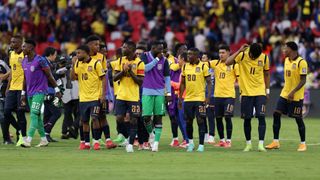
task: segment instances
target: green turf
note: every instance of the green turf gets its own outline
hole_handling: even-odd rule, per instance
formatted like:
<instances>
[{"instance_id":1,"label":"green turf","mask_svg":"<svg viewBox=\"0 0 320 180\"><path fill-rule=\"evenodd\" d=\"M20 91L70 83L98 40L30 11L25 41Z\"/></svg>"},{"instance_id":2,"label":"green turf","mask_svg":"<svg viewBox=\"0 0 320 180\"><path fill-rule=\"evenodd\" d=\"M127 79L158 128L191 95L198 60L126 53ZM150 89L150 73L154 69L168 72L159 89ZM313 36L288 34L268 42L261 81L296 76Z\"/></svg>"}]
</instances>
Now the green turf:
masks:
<instances>
[{"instance_id":1,"label":"green turf","mask_svg":"<svg viewBox=\"0 0 320 180\"><path fill-rule=\"evenodd\" d=\"M126 153L123 147L111 150L102 149L101 151L82 151L78 150L78 140L61 140L57 143L51 143L48 147L39 149L35 148L25 149L8 145L0 145L0 179L18 179L22 180L31 179L144 179L212 179L216 178L231 179L319 179L320 157L320 146L319 142L320 134L320 121L315 119L306 119L307 136L308 150L307 152L300 153L296 151L299 141L298 131L294 120L284 119L282 123L281 136L281 149L260 153L256 151L257 147L257 120L253 121L252 131L254 151L247 153L241 152L245 145L242 122L239 118L234 119L233 147L229 149L218 148L211 145L205 145L205 153L188 153L183 149L172 148L168 146L171 140L171 132L168 118L166 117L164 121L164 126L163 135L161 139L160 150L157 154L149 151L136 151L131 154ZM268 118L267 125L266 143L270 142L272 138L272 121ZM58 139L60 136L61 119L53 130L53 137ZM115 128L114 118L110 118L111 130L114 138ZM37 137L33 142L34 146L39 140Z\"/></svg>"}]
</instances>

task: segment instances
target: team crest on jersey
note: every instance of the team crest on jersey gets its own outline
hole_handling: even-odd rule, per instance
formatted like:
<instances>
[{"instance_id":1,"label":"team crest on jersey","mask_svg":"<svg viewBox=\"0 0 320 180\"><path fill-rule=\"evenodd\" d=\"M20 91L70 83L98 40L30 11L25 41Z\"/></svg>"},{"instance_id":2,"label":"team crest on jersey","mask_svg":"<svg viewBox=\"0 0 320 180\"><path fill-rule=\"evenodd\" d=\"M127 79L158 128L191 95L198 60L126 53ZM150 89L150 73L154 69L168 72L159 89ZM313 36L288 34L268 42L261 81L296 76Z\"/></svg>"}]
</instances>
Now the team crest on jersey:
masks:
<instances>
[{"instance_id":1,"label":"team crest on jersey","mask_svg":"<svg viewBox=\"0 0 320 180\"><path fill-rule=\"evenodd\" d=\"M163 67L162 64L158 64L157 67L158 70L162 70Z\"/></svg>"},{"instance_id":2,"label":"team crest on jersey","mask_svg":"<svg viewBox=\"0 0 320 180\"><path fill-rule=\"evenodd\" d=\"M135 70L137 66L136 64L132 64L132 69Z\"/></svg>"},{"instance_id":3,"label":"team crest on jersey","mask_svg":"<svg viewBox=\"0 0 320 180\"><path fill-rule=\"evenodd\" d=\"M24 58L19 57L18 60L18 62L22 63L23 59Z\"/></svg>"},{"instance_id":4,"label":"team crest on jersey","mask_svg":"<svg viewBox=\"0 0 320 180\"><path fill-rule=\"evenodd\" d=\"M263 65L262 61L259 60L258 62L258 66L263 66Z\"/></svg>"},{"instance_id":5,"label":"team crest on jersey","mask_svg":"<svg viewBox=\"0 0 320 180\"><path fill-rule=\"evenodd\" d=\"M227 71L230 72L231 70L231 66L227 66Z\"/></svg>"},{"instance_id":6,"label":"team crest on jersey","mask_svg":"<svg viewBox=\"0 0 320 180\"><path fill-rule=\"evenodd\" d=\"M292 64L292 69L296 69L296 64L294 64L296 63Z\"/></svg>"},{"instance_id":7,"label":"team crest on jersey","mask_svg":"<svg viewBox=\"0 0 320 180\"><path fill-rule=\"evenodd\" d=\"M33 66L31 66L30 69L31 72L34 72L35 71L35 67Z\"/></svg>"},{"instance_id":8,"label":"team crest on jersey","mask_svg":"<svg viewBox=\"0 0 320 180\"><path fill-rule=\"evenodd\" d=\"M89 66L88 68L88 72L92 72L93 69L92 66Z\"/></svg>"},{"instance_id":9,"label":"team crest on jersey","mask_svg":"<svg viewBox=\"0 0 320 180\"><path fill-rule=\"evenodd\" d=\"M195 71L196 73L200 72L200 67L196 67Z\"/></svg>"}]
</instances>

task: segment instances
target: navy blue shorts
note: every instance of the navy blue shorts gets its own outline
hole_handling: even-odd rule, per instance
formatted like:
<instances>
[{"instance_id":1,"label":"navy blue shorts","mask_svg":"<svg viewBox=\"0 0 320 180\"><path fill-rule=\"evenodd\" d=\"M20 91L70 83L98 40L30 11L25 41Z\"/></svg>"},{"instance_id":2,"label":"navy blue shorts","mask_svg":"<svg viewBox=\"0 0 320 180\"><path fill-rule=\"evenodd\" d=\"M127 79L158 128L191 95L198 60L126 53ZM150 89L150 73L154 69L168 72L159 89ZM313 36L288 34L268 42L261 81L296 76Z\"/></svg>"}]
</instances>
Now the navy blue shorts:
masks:
<instances>
[{"instance_id":1,"label":"navy blue shorts","mask_svg":"<svg viewBox=\"0 0 320 180\"><path fill-rule=\"evenodd\" d=\"M88 122L90 119L90 117L98 119L100 116L101 107L99 101L91 101L89 102L80 102L79 105L80 115L80 119L84 122Z\"/></svg>"},{"instance_id":2,"label":"navy blue shorts","mask_svg":"<svg viewBox=\"0 0 320 180\"><path fill-rule=\"evenodd\" d=\"M276 110L276 111L280 111L282 114L286 114L290 117L296 118L297 117L302 117L302 114L303 100L297 101L291 101L291 102L286 99L282 97L280 97L277 103Z\"/></svg>"},{"instance_id":3,"label":"navy blue shorts","mask_svg":"<svg viewBox=\"0 0 320 180\"><path fill-rule=\"evenodd\" d=\"M135 117L140 117L141 115L141 107L140 102L136 102L120 100L116 100L116 104L115 109L116 107L116 115L121 115L125 116L127 112L128 113L132 116Z\"/></svg>"},{"instance_id":4,"label":"navy blue shorts","mask_svg":"<svg viewBox=\"0 0 320 180\"><path fill-rule=\"evenodd\" d=\"M19 90L10 90L7 95L5 99L4 109L10 109L11 111L15 111L19 109L19 110L21 109L26 110L29 108L27 107L22 107L21 104L21 91ZM25 103L28 105L28 102ZM26 100L27 102L27 97Z\"/></svg>"},{"instance_id":5,"label":"navy blue shorts","mask_svg":"<svg viewBox=\"0 0 320 180\"><path fill-rule=\"evenodd\" d=\"M217 98L216 96L215 101L215 116L219 118L224 117L233 117L234 110L234 106L235 100L234 98Z\"/></svg>"},{"instance_id":6,"label":"navy blue shorts","mask_svg":"<svg viewBox=\"0 0 320 180\"><path fill-rule=\"evenodd\" d=\"M258 117L265 117L266 107L266 96L242 96L241 99L241 118L246 119L252 118L253 116L253 109L255 109L255 116Z\"/></svg>"},{"instance_id":7,"label":"navy blue shorts","mask_svg":"<svg viewBox=\"0 0 320 180\"><path fill-rule=\"evenodd\" d=\"M204 102L196 101L186 101L188 102L184 102L184 112L186 120L189 119L194 119L196 115L196 117L206 117L206 107Z\"/></svg>"}]
</instances>

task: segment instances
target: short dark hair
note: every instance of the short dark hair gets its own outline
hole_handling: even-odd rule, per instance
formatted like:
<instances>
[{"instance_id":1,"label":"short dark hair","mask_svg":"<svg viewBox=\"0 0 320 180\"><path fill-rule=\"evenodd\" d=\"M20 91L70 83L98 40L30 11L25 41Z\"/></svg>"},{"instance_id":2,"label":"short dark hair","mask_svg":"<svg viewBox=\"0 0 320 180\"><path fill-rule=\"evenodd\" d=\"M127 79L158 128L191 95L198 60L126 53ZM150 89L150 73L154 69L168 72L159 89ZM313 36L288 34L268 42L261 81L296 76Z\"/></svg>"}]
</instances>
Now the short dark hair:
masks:
<instances>
[{"instance_id":1,"label":"short dark hair","mask_svg":"<svg viewBox=\"0 0 320 180\"><path fill-rule=\"evenodd\" d=\"M31 44L34 48L36 46L36 42L32 39L26 39L24 42L28 44Z\"/></svg>"},{"instance_id":2,"label":"short dark hair","mask_svg":"<svg viewBox=\"0 0 320 180\"><path fill-rule=\"evenodd\" d=\"M200 53L200 50L198 48L192 47L194 48L190 48L189 51L191 51L195 52Z\"/></svg>"},{"instance_id":3,"label":"short dark hair","mask_svg":"<svg viewBox=\"0 0 320 180\"><path fill-rule=\"evenodd\" d=\"M51 47L47 47L44 51L43 56L46 57L51 56L49 55L54 55L57 50L55 48Z\"/></svg>"},{"instance_id":4,"label":"short dark hair","mask_svg":"<svg viewBox=\"0 0 320 180\"><path fill-rule=\"evenodd\" d=\"M159 42L162 42L164 50L165 48L166 50L168 46L166 42L166 41L163 40Z\"/></svg>"},{"instance_id":5,"label":"short dark hair","mask_svg":"<svg viewBox=\"0 0 320 180\"><path fill-rule=\"evenodd\" d=\"M180 47L187 45L183 43L177 43L179 44L175 45L175 53L177 53L177 51L178 51Z\"/></svg>"},{"instance_id":6,"label":"short dark hair","mask_svg":"<svg viewBox=\"0 0 320 180\"><path fill-rule=\"evenodd\" d=\"M259 57L260 56L262 52L262 48L260 44L256 43L254 43L250 45L249 54L251 54L252 58L254 58L254 59Z\"/></svg>"},{"instance_id":7,"label":"short dark hair","mask_svg":"<svg viewBox=\"0 0 320 180\"><path fill-rule=\"evenodd\" d=\"M188 57L187 53L186 52L182 52L184 53L180 54L181 58L182 58L185 60L183 61L187 61Z\"/></svg>"},{"instance_id":8,"label":"short dark hair","mask_svg":"<svg viewBox=\"0 0 320 180\"><path fill-rule=\"evenodd\" d=\"M161 41L154 41L150 43L150 44L151 49L153 46L163 45L163 42Z\"/></svg>"},{"instance_id":9,"label":"short dark hair","mask_svg":"<svg viewBox=\"0 0 320 180\"><path fill-rule=\"evenodd\" d=\"M90 52L90 48L86 45L81 45L76 49L81 50L85 51L88 55Z\"/></svg>"},{"instance_id":10,"label":"short dark hair","mask_svg":"<svg viewBox=\"0 0 320 180\"><path fill-rule=\"evenodd\" d=\"M86 44L90 43L90 42L99 40L100 41L101 40L99 36L95 35L89 35L91 36L87 37L86 42Z\"/></svg>"},{"instance_id":11,"label":"short dark hair","mask_svg":"<svg viewBox=\"0 0 320 180\"><path fill-rule=\"evenodd\" d=\"M137 49L142 49L143 51L147 51L148 45L145 41L141 41L137 43L136 48Z\"/></svg>"},{"instance_id":12,"label":"short dark hair","mask_svg":"<svg viewBox=\"0 0 320 180\"><path fill-rule=\"evenodd\" d=\"M222 44L220 45L219 46L219 50L223 50L230 51L230 47L226 44Z\"/></svg>"},{"instance_id":13,"label":"short dark hair","mask_svg":"<svg viewBox=\"0 0 320 180\"><path fill-rule=\"evenodd\" d=\"M132 41L128 41L124 43L126 44L130 47L128 48L135 50L136 48L136 44Z\"/></svg>"},{"instance_id":14,"label":"short dark hair","mask_svg":"<svg viewBox=\"0 0 320 180\"><path fill-rule=\"evenodd\" d=\"M290 49L294 51L298 51L298 46L295 42L291 41L290 41L286 43L286 46L290 48Z\"/></svg>"},{"instance_id":15,"label":"short dark hair","mask_svg":"<svg viewBox=\"0 0 320 180\"><path fill-rule=\"evenodd\" d=\"M20 35L18 34L11 37L13 38L21 40L24 38Z\"/></svg>"}]
</instances>

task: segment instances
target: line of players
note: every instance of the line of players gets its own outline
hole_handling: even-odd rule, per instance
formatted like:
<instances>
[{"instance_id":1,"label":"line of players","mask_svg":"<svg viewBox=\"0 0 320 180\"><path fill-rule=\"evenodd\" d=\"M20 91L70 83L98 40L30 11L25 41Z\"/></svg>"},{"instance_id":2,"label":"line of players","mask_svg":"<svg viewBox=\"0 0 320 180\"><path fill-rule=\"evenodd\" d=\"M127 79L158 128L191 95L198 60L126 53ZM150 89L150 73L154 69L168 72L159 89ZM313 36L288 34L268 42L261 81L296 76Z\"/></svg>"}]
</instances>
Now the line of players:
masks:
<instances>
[{"instance_id":1,"label":"line of players","mask_svg":"<svg viewBox=\"0 0 320 180\"><path fill-rule=\"evenodd\" d=\"M167 54L164 42L155 42L151 44L151 51L143 52L143 48L137 50L135 42L125 42L122 47L121 57L108 63L102 54L98 53L101 40L96 36L87 37L86 45L79 46L73 59L72 78L79 81L80 113L80 134L81 140L80 149L90 149L90 118L93 137L93 149L100 150L99 140L104 132L106 140L106 148L113 148L117 146L110 140L110 129L106 119L107 105L105 96L107 85L109 79L106 75L107 66L114 71L112 75L115 98L115 111L119 136L115 141L124 141L127 152L133 152L133 145L137 132L140 139L141 148L148 148L148 142L152 146L152 151L157 152L162 131L162 117L165 113L165 106L168 110L172 123L173 140L172 145L177 145L177 123L181 129L184 139L180 147L187 147L187 152L192 152L194 148L193 133L193 120L196 116L199 130L199 145L197 151L204 152L204 141L207 128L206 118L208 110L215 113L220 141L218 146L231 147L232 121L235 97L235 83L238 78L241 97L241 116L244 120L244 130L247 143L244 151L251 151L251 120L255 108L255 115L259 121L259 140L258 151L265 151L264 140L266 127L265 118L265 106L270 93L269 84L269 57L263 53L260 44L244 45L235 53L231 56L229 46L221 45L219 49L219 60L214 60L207 62L201 62L199 49L193 48L187 49L186 45L180 44L176 47L177 57ZM34 52L35 42L26 40L22 48L25 58L12 58L12 55L19 56L19 52L11 53L10 64L14 71L20 63L24 71L24 86L16 92L17 99L21 98L24 106L26 93L27 93L31 110L31 123L27 137L26 130L21 127L22 141L22 147L30 147L34 131L38 128L41 138L39 146L44 146L48 144L43 132L43 124L40 113L44 92L49 80L53 86L57 96L61 96L60 91L48 68L48 64ZM280 147L279 141L280 119L282 113L295 118L298 125L301 142L297 151L305 151L305 128L302 118L302 103L305 79L307 72L307 63L297 54L298 46L293 42L287 42L284 48L285 57L285 84L274 114L274 141L265 148L270 149L276 149ZM214 137L214 118L209 118L210 135ZM222 117L226 119L227 133L227 141L224 140ZM213 70L215 79L214 96L212 96L212 85L210 69ZM12 59L20 60L13 65Z\"/></svg>"}]
</instances>

